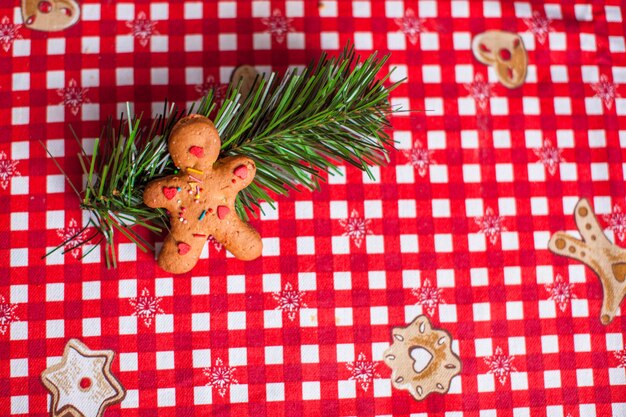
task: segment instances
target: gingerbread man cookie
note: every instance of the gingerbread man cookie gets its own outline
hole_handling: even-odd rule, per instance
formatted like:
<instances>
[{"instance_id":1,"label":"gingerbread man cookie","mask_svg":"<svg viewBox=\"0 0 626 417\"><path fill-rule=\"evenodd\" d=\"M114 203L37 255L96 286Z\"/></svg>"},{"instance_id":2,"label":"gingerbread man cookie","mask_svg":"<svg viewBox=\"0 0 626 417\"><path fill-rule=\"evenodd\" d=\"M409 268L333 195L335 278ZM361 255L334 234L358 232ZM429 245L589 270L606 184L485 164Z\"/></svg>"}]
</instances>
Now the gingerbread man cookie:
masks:
<instances>
[{"instance_id":1,"label":"gingerbread man cookie","mask_svg":"<svg viewBox=\"0 0 626 417\"><path fill-rule=\"evenodd\" d=\"M549 241L549 250L558 255L565 256L579 261L590 267L600 280L603 288L603 300L600 319L603 325L607 325L613 320L618 308L626 294L626 249L617 246L609 241L592 210L588 201L583 198L576 205L574 211L575 222L582 239L577 239L561 231L554 234Z\"/></svg>"},{"instance_id":2,"label":"gingerbread man cookie","mask_svg":"<svg viewBox=\"0 0 626 417\"><path fill-rule=\"evenodd\" d=\"M66 344L61 362L47 368L41 375L41 381L52 395L51 412L51 417L101 417L108 407L123 400L126 393L122 385L111 373L111 364L115 353L109 350L95 351L90 349L78 340L72 339Z\"/></svg>"},{"instance_id":3,"label":"gingerbread man cookie","mask_svg":"<svg viewBox=\"0 0 626 417\"><path fill-rule=\"evenodd\" d=\"M395 327L392 331L392 345L383 354L385 364L392 369L391 381L393 386L398 389L408 390L413 397L419 401L424 399L433 392L444 394L448 392L452 378L461 373L461 363L459 358L451 349L452 337L447 331L433 328L428 317L421 314L405 327Z\"/></svg>"},{"instance_id":4,"label":"gingerbread man cookie","mask_svg":"<svg viewBox=\"0 0 626 417\"><path fill-rule=\"evenodd\" d=\"M490 30L475 36L472 43L472 51L477 60L486 65L493 66L495 70L499 82L508 88L512 89L520 87L524 82L526 77L528 64L527 54L522 39L518 34L514 33L497 30Z\"/></svg>"},{"instance_id":5,"label":"gingerbread man cookie","mask_svg":"<svg viewBox=\"0 0 626 417\"><path fill-rule=\"evenodd\" d=\"M22 0L22 14L25 26L30 29L42 31L58 31L63 30L73 25L79 20L80 14L80 8L78 3L74 0Z\"/></svg>"},{"instance_id":6,"label":"gingerbread man cookie","mask_svg":"<svg viewBox=\"0 0 626 417\"><path fill-rule=\"evenodd\" d=\"M144 192L144 203L150 207L167 209L171 218L171 230L164 243L158 258L159 265L166 271L177 274L190 271L196 264L207 238L211 235L240 260L253 260L262 254L262 242L258 233L238 216L235 210L235 200L238 192L248 186L254 179L256 172L255 163L249 158L241 156L232 156L218 160L220 149L220 138L214 125L208 118L198 115L191 115L182 119L174 126L168 142L168 148L174 164L180 169L179 173L149 183Z\"/></svg>"}]
</instances>

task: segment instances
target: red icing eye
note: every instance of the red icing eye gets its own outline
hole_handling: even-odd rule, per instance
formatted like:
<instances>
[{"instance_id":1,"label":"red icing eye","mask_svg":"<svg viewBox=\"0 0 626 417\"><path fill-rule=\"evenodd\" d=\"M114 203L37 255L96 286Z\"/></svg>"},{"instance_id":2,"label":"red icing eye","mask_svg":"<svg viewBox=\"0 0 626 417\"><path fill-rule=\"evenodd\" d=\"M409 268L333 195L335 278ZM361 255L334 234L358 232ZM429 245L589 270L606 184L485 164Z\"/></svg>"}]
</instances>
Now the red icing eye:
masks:
<instances>
[{"instance_id":1,"label":"red icing eye","mask_svg":"<svg viewBox=\"0 0 626 417\"><path fill-rule=\"evenodd\" d=\"M48 1L44 1L46 0L39 2L38 7L39 11L46 14L51 12L52 10L52 4Z\"/></svg>"},{"instance_id":2,"label":"red icing eye","mask_svg":"<svg viewBox=\"0 0 626 417\"><path fill-rule=\"evenodd\" d=\"M481 51L486 52L491 52L491 51L486 45L481 43L480 46Z\"/></svg>"},{"instance_id":3,"label":"red icing eye","mask_svg":"<svg viewBox=\"0 0 626 417\"><path fill-rule=\"evenodd\" d=\"M234 169L234 175L240 178L240 179L244 179L247 178L248 174L248 169L246 165L241 165Z\"/></svg>"},{"instance_id":4,"label":"red icing eye","mask_svg":"<svg viewBox=\"0 0 626 417\"><path fill-rule=\"evenodd\" d=\"M229 214L230 210L227 206L218 206L217 211L217 215L219 219L223 219Z\"/></svg>"},{"instance_id":5,"label":"red icing eye","mask_svg":"<svg viewBox=\"0 0 626 417\"><path fill-rule=\"evenodd\" d=\"M64 14L69 17L73 16L72 15L72 13L71 9L67 8L63 8L61 9Z\"/></svg>"},{"instance_id":6,"label":"red icing eye","mask_svg":"<svg viewBox=\"0 0 626 417\"><path fill-rule=\"evenodd\" d=\"M32 25L35 21L36 16L34 15L32 16L31 16L27 19L25 23L27 26Z\"/></svg>"},{"instance_id":7,"label":"red icing eye","mask_svg":"<svg viewBox=\"0 0 626 417\"><path fill-rule=\"evenodd\" d=\"M499 52L500 58L505 61L509 61L511 58L511 52L507 49L501 49Z\"/></svg>"},{"instance_id":8,"label":"red icing eye","mask_svg":"<svg viewBox=\"0 0 626 417\"><path fill-rule=\"evenodd\" d=\"M198 158L201 158L204 154L204 150L202 147L196 146L192 146L191 148L190 146L189 152Z\"/></svg>"},{"instance_id":9,"label":"red icing eye","mask_svg":"<svg viewBox=\"0 0 626 417\"><path fill-rule=\"evenodd\" d=\"M90 379L86 377L84 377L80 380L79 384L81 389L85 390L88 389L91 385L92 384Z\"/></svg>"},{"instance_id":10,"label":"red icing eye","mask_svg":"<svg viewBox=\"0 0 626 417\"><path fill-rule=\"evenodd\" d=\"M190 251L191 247L189 244L183 242L179 242L178 245L178 252L180 255L184 255L188 253Z\"/></svg>"}]
</instances>

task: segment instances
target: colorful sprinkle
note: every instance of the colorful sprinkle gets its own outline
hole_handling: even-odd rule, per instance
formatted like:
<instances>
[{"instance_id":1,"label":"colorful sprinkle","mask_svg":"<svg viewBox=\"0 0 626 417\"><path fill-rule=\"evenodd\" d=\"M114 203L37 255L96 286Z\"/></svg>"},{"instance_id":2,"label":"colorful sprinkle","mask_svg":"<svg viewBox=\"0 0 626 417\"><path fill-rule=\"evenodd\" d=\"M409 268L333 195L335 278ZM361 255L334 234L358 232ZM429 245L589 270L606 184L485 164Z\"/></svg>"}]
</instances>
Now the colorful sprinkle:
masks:
<instances>
[{"instance_id":1,"label":"colorful sprinkle","mask_svg":"<svg viewBox=\"0 0 626 417\"><path fill-rule=\"evenodd\" d=\"M193 176L190 174L188 174L189 178L190 179L199 183L202 183L202 180Z\"/></svg>"},{"instance_id":2,"label":"colorful sprinkle","mask_svg":"<svg viewBox=\"0 0 626 417\"><path fill-rule=\"evenodd\" d=\"M203 219L205 216L207 211L205 210L203 210L203 211L199 217L199 220L203 220Z\"/></svg>"},{"instance_id":3,"label":"colorful sprinkle","mask_svg":"<svg viewBox=\"0 0 626 417\"><path fill-rule=\"evenodd\" d=\"M187 172L191 172L199 175L203 175L203 171L197 170L193 168L187 168Z\"/></svg>"},{"instance_id":4,"label":"colorful sprinkle","mask_svg":"<svg viewBox=\"0 0 626 417\"><path fill-rule=\"evenodd\" d=\"M207 236L203 234L193 234L193 237L200 238L206 238Z\"/></svg>"}]
</instances>

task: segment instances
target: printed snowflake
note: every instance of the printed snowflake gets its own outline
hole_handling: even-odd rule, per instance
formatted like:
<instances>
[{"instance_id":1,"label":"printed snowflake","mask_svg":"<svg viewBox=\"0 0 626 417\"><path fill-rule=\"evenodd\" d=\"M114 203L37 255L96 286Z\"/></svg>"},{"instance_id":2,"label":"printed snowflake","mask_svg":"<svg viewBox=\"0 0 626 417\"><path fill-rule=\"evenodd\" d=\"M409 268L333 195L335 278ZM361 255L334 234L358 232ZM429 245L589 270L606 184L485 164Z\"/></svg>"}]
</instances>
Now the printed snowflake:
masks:
<instances>
[{"instance_id":1,"label":"printed snowflake","mask_svg":"<svg viewBox=\"0 0 626 417\"><path fill-rule=\"evenodd\" d=\"M7 155L4 152L0 151L0 186L5 190L6 190L12 177L21 175L16 168L19 162L8 159Z\"/></svg>"},{"instance_id":2,"label":"printed snowflake","mask_svg":"<svg viewBox=\"0 0 626 417\"><path fill-rule=\"evenodd\" d=\"M195 89L200 95L202 97L206 96L210 90L213 90L214 96L214 102L219 105L222 103L225 97L227 89L227 85L218 83L212 75L209 75L203 83L195 86Z\"/></svg>"},{"instance_id":3,"label":"printed snowflake","mask_svg":"<svg viewBox=\"0 0 626 417\"><path fill-rule=\"evenodd\" d=\"M215 249L220 253L223 248L223 244L215 239L212 235L209 235L207 241L212 244Z\"/></svg>"},{"instance_id":4,"label":"printed snowflake","mask_svg":"<svg viewBox=\"0 0 626 417\"><path fill-rule=\"evenodd\" d=\"M0 44L5 52L8 52L11 47L16 39L22 39L22 37L19 33L19 31L22 26L21 24L13 24L8 16L4 16L0 22Z\"/></svg>"},{"instance_id":5,"label":"printed snowflake","mask_svg":"<svg viewBox=\"0 0 626 417\"><path fill-rule=\"evenodd\" d=\"M349 236L354 242L357 247L360 248L365 236L373 234L372 230L370 228L371 220L362 218L360 217L358 212L354 209L353 209L348 219L343 219L339 220L339 223L345 230L343 234L345 236Z\"/></svg>"},{"instance_id":6,"label":"printed snowflake","mask_svg":"<svg viewBox=\"0 0 626 417\"><path fill-rule=\"evenodd\" d=\"M622 212L621 206L614 205L612 212L603 216L604 220L608 223L606 230L611 230L615 235L619 241L623 241L626 236L626 213Z\"/></svg>"},{"instance_id":7,"label":"printed snowflake","mask_svg":"<svg viewBox=\"0 0 626 417\"><path fill-rule=\"evenodd\" d=\"M491 97L496 96L492 89L494 85L486 81L481 73L477 73L474 78L474 81L470 83L465 83L464 85L467 90L469 94L476 102L480 109L485 110L489 101Z\"/></svg>"},{"instance_id":8,"label":"printed snowflake","mask_svg":"<svg viewBox=\"0 0 626 417\"><path fill-rule=\"evenodd\" d=\"M371 383L374 378L380 378L380 375L376 371L377 364L368 360L365 354L360 352L356 361L346 363L346 367L351 373L349 379L357 381L365 393L368 389Z\"/></svg>"},{"instance_id":9,"label":"printed snowflake","mask_svg":"<svg viewBox=\"0 0 626 417\"><path fill-rule=\"evenodd\" d=\"M623 350L616 351L615 350L614 355L618 361L618 367L621 368L626 368L626 349L621 349Z\"/></svg>"},{"instance_id":10,"label":"printed snowflake","mask_svg":"<svg viewBox=\"0 0 626 417\"><path fill-rule=\"evenodd\" d=\"M498 379L503 386L511 372L517 372L517 370L512 363L515 357L509 356L503 354L501 347L497 346L494 355L484 358L485 363L490 367L489 373L494 374Z\"/></svg>"},{"instance_id":11,"label":"printed snowflake","mask_svg":"<svg viewBox=\"0 0 626 417\"><path fill-rule=\"evenodd\" d=\"M575 294L573 294L573 284L567 283L559 273L556 276L555 282L546 284L545 286L546 290L550 293L549 299L553 300L558 305L560 310L563 312L566 310L568 304L571 300L577 298Z\"/></svg>"},{"instance_id":12,"label":"printed snowflake","mask_svg":"<svg viewBox=\"0 0 626 417\"><path fill-rule=\"evenodd\" d=\"M396 18L395 23L399 26L399 30L405 34L408 37L411 44L415 45L419 38L420 33L426 32L425 25L424 27L425 20L417 18L414 11L410 8L405 11L404 17L400 18Z\"/></svg>"},{"instance_id":13,"label":"printed snowflake","mask_svg":"<svg viewBox=\"0 0 626 417\"><path fill-rule=\"evenodd\" d=\"M442 290L432 285L429 279L425 279L420 288L414 288L411 293L418 299L417 304L423 306L426 310L429 316L433 317L435 311L439 304L443 304L446 302L442 297Z\"/></svg>"},{"instance_id":14,"label":"printed snowflake","mask_svg":"<svg viewBox=\"0 0 626 417\"><path fill-rule=\"evenodd\" d=\"M302 308L306 308L307 304L303 300L305 292L293 289L292 284L288 282L285 284L284 289L273 293L273 297L278 303L277 309L287 312L287 316L291 322L295 320L297 312Z\"/></svg>"},{"instance_id":15,"label":"printed snowflake","mask_svg":"<svg viewBox=\"0 0 626 417\"><path fill-rule=\"evenodd\" d=\"M217 389L220 396L224 397L228 388L234 384L238 384L238 380L233 377L236 369L223 364L222 358L217 358L213 367L204 368L203 372L209 379L209 381L206 385Z\"/></svg>"},{"instance_id":16,"label":"printed snowflake","mask_svg":"<svg viewBox=\"0 0 626 417\"><path fill-rule=\"evenodd\" d=\"M0 334L4 335L12 322L16 322L20 320L19 319L15 312L17 305L6 302L5 298L0 294Z\"/></svg>"},{"instance_id":17,"label":"printed snowflake","mask_svg":"<svg viewBox=\"0 0 626 417\"><path fill-rule=\"evenodd\" d=\"M86 96L88 89L79 87L75 79L71 79L67 87L57 90L58 95L62 98L62 104L69 108L72 114L75 116L77 115L83 103L89 102L89 100Z\"/></svg>"},{"instance_id":18,"label":"printed snowflake","mask_svg":"<svg viewBox=\"0 0 626 417\"><path fill-rule=\"evenodd\" d=\"M594 83L590 85L596 94L594 96L601 99L609 111L612 107L613 103L617 97L621 97L617 91L618 85L610 81L606 75L602 74L598 83Z\"/></svg>"},{"instance_id":19,"label":"printed snowflake","mask_svg":"<svg viewBox=\"0 0 626 417\"><path fill-rule=\"evenodd\" d=\"M134 37L138 40L140 45L143 47L147 46L148 43L152 35L158 34L158 31L154 30L157 24L158 23L147 19L146 13L142 11L137 16L134 20L126 22L126 26L132 30L131 32Z\"/></svg>"},{"instance_id":20,"label":"printed snowflake","mask_svg":"<svg viewBox=\"0 0 626 417\"><path fill-rule=\"evenodd\" d=\"M81 228L79 228L76 220L72 218L69 223L69 226L66 228L60 228L56 230L58 237L62 239L62 242L65 242L64 248L67 253L71 251L71 255L78 260L80 253L80 246L86 241L87 237L87 228L81 232Z\"/></svg>"},{"instance_id":21,"label":"printed snowflake","mask_svg":"<svg viewBox=\"0 0 626 417\"><path fill-rule=\"evenodd\" d=\"M411 165L418 170L419 175L423 177L426 175L429 165L433 164L436 162L431 158L434 151L432 151L424 147L420 141L416 140L412 148L408 150L404 150L403 152L406 157Z\"/></svg>"},{"instance_id":22,"label":"printed snowflake","mask_svg":"<svg viewBox=\"0 0 626 417\"><path fill-rule=\"evenodd\" d=\"M287 33L293 31L294 29L291 25L292 19L283 16L279 9L275 9L273 12L271 17L267 18L263 18L262 21L267 27L266 32L271 33L278 43L281 44L283 43L286 37Z\"/></svg>"},{"instance_id":23,"label":"printed snowflake","mask_svg":"<svg viewBox=\"0 0 626 417\"><path fill-rule=\"evenodd\" d=\"M502 232L507 230L503 224L503 217L496 215L490 207L488 207L485 212L484 216L479 216L475 218L475 222L480 228L479 232L485 234L489 239L492 244L496 244L498 237Z\"/></svg>"},{"instance_id":24,"label":"printed snowflake","mask_svg":"<svg viewBox=\"0 0 626 417\"><path fill-rule=\"evenodd\" d=\"M535 35L539 43L543 45L547 39L548 33L553 30L550 26L551 20L537 11L534 11L532 17L523 19L525 24L528 26L530 32Z\"/></svg>"},{"instance_id":25,"label":"printed snowflake","mask_svg":"<svg viewBox=\"0 0 626 417\"><path fill-rule=\"evenodd\" d=\"M545 139L541 148L537 148L533 150L541 162L548 171L550 175L554 175L560 162L564 162L566 160L561 156L562 150L552 145L551 140Z\"/></svg>"},{"instance_id":26,"label":"printed snowflake","mask_svg":"<svg viewBox=\"0 0 626 417\"><path fill-rule=\"evenodd\" d=\"M150 327L153 319L158 314L164 314L164 312L159 305L162 300L158 297L150 296L150 291L146 288L144 288L140 297L129 299L129 302L135 310L132 315L142 318L146 327Z\"/></svg>"}]
</instances>

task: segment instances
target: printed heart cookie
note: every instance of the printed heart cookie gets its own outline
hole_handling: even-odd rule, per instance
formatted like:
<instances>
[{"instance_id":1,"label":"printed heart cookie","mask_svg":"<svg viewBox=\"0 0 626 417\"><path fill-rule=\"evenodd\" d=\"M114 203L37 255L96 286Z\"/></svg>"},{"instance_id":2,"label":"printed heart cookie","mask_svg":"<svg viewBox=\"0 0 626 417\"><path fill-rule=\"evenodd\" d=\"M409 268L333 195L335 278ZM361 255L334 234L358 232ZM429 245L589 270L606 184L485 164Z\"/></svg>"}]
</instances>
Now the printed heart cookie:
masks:
<instances>
[{"instance_id":1,"label":"printed heart cookie","mask_svg":"<svg viewBox=\"0 0 626 417\"><path fill-rule=\"evenodd\" d=\"M253 260L262 254L262 242L258 233L238 216L235 210L235 202L238 192L246 187L253 181L256 171L255 163L249 158L240 156L232 156L218 160L220 149L220 138L213 124L208 118L198 115L191 115L180 120L174 127L169 139L168 146L173 161L180 171L178 174L156 180L148 184L144 192L144 203L150 207L167 209L171 217L171 232L166 238L158 260L159 265L166 271L177 274L189 271L196 265L203 247L209 236L221 243L236 257L243 260Z\"/></svg>"},{"instance_id":2,"label":"printed heart cookie","mask_svg":"<svg viewBox=\"0 0 626 417\"><path fill-rule=\"evenodd\" d=\"M490 30L475 36L472 42L472 51L477 60L486 65L490 65L495 69L496 75L500 83L506 87L512 89L520 87L524 82L527 74L528 60L527 53L521 37L517 34L498 30Z\"/></svg>"},{"instance_id":3,"label":"printed heart cookie","mask_svg":"<svg viewBox=\"0 0 626 417\"><path fill-rule=\"evenodd\" d=\"M75 24L79 20L80 14L80 5L74 0L22 0L21 7L24 24L28 29L51 32L63 30Z\"/></svg>"}]
</instances>

